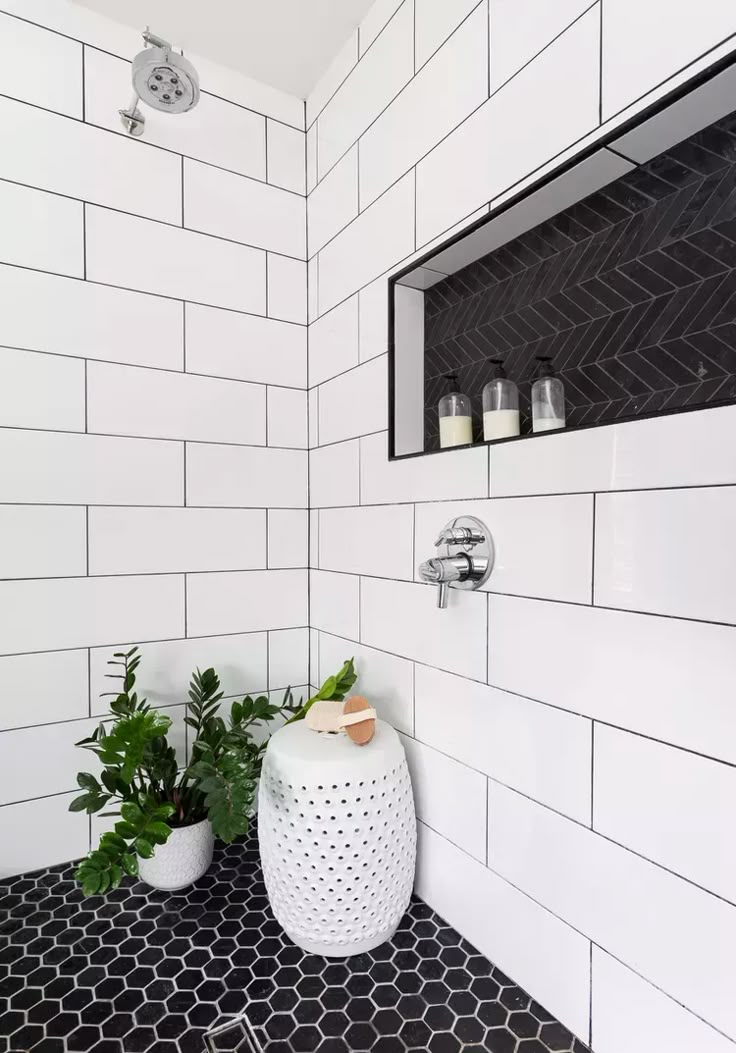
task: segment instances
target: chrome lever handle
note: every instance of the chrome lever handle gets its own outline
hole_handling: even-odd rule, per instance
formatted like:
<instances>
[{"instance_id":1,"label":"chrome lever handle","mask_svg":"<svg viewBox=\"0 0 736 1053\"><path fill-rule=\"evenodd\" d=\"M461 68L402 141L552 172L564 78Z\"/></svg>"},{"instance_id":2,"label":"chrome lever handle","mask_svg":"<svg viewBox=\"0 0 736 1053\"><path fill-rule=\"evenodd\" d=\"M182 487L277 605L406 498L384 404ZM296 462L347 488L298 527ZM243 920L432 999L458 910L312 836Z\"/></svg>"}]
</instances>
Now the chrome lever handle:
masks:
<instances>
[{"instance_id":1,"label":"chrome lever handle","mask_svg":"<svg viewBox=\"0 0 736 1053\"><path fill-rule=\"evenodd\" d=\"M482 533L469 527L459 526L461 527L448 527L442 530L439 536L435 542L435 548L443 544L450 545L458 545L466 547L470 547L484 542L484 537Z\"/></svg>"}]
</instances>

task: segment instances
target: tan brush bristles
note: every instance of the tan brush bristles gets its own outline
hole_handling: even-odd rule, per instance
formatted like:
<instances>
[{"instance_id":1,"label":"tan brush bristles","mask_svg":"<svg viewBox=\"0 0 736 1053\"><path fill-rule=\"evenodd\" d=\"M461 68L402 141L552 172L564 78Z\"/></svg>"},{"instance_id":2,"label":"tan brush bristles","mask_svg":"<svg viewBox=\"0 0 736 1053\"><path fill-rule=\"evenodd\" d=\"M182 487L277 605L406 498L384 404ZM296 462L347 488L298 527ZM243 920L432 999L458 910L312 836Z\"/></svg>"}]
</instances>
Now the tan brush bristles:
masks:
<instances>
[{"instance_id":1,"label":"tan brush bristles","mask_svg":"<svg viewBox=\"0 0 736 1053\"><path fill-rule=\"evenodd\" d=\"M364 745L371 741L375 732L375 718L371 718L356 724L348 725L344 729L352 741L358 745ZM353 696L344 703L343 715L353 714L372 707L363 696Z\"/></svg>"}]
</instances>

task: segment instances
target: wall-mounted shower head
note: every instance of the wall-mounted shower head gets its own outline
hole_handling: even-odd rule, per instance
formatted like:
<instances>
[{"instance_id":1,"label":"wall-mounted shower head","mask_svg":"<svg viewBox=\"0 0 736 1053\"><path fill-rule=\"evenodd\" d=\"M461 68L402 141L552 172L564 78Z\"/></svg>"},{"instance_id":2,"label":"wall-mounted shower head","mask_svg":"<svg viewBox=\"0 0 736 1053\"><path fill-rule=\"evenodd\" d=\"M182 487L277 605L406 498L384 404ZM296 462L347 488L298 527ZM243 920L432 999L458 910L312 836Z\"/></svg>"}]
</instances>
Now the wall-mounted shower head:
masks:
<instances>
[{"instance_id":1,"label":"wall-mounted shower head","mask_svg":"<svg viewBox=\"0 0 736 1053\"><path fill-rule=\"evenodd\" d=\"M153 34L148 29L142 34L147 47L135 56L132 63L132 81L135 95L129 109L119 111L123 123L130 135L141 136L146 118L136 106L139 100L158 110L170 113L183 113L193 108L199 101L199 79L196 69L183 55L175 52L169 42Z\"/></svg>"}]
</instances>

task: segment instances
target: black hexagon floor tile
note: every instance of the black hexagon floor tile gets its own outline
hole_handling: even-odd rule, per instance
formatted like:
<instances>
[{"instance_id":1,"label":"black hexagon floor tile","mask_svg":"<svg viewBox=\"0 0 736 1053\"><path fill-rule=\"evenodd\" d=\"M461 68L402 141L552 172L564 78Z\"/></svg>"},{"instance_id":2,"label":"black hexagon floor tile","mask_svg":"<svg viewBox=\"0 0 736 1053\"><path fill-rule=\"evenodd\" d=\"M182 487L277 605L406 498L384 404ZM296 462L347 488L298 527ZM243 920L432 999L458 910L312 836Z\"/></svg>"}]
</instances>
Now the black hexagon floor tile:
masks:
<instances>
[{"instance_id":1,"label":"black hexagon floor tile","mask_svg":"<svg viewBox=\"0 0 736 1053\"><path fill-rule=\"evenodd\" d=\"M130 880L105 898L83 899L70 864L0 882L0 1053L205 1053L205 1034L246 1012L266 1053L418 1053L586 1053L585 1046L418 899L414 899L393 940L374 952L337 962L302 953L282 932L267 904L255 832L243 843L217 848L212 868L195 886L177 893L162 893ZM233 1030L219 1036L217 1048L244 1051L241 1032Z\"/></svg>"}]
</instances>

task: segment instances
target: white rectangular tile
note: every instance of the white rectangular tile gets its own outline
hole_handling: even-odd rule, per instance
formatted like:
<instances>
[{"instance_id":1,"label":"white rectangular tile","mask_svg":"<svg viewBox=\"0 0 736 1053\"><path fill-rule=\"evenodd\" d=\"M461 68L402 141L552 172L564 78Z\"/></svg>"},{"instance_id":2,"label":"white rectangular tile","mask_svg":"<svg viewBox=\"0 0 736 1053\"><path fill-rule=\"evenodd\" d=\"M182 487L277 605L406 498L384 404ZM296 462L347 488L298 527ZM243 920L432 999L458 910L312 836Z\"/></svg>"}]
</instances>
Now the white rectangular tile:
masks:
<instances>
[{"instance_id":1,"label":"white rectangular tile","mask_svg":"<svg viewBox=\"0 0 736 1053\"><path fill-rule=\"evenodd\" d=\"M308 392L308 441L310 450L314 448L318 443L318 402L319 388L314 388Z\"/></svg>"},{"instance_id":2,"label":"white rectangular tile","mask_svg":"<svg viewBox=\"0 0 736 1053\"><path fill-rule=\"evenodd\" d=\"M154 706L173 706L187 699L192 674L197 670L215 669L220 679L221 689L227 697L263 691L268 684L267 661L267 640L265 632L162 641L144 644L140 649L141 662L136 673L136 690ZM90 662L92 713L107 712L110 699L102 695L116 689L116 682L107 676L120 674L120 667L108 665L114 651L129 651L131 644L127 643L91 649Z\"/></svg>"},{"instance_id":3,"label":"white rectangular tile","mask_svg":"<svg viewBox=\"0 0 736 1053\"><path fill-rule=\"evenodd\" d=\"M266 567L266 514L263 510L189 508L107 508L89 509L89 574L138 574L250 569Z\"/></svg>"},{"instance_id":4,"label":"white rectangular tile","mask_svg":"<svg viewBox=\"0 0 736 1053\"><path fill-rule=\"evenodd\" d=\"M599 45L599 12L592 9L433 150L417 167L417 242L423 244L545 163L598 125Z\"/></svg>"},{"instance_id":5,"label":"white rectangular tile","mask_svg":"<svg viewBox=\"0 0 736 1053\"><path fill-rule=\"evenodd\" d=\"M306 140L305 133L274 120L267 120L267 147L268 183L304 195L306 191L306 158L305 154Z\"/></svg>"},{"instance_id":6,"label":"white rectangular tile","mask_svg":"<svg viewBox=\"0 0 736 1053\"><path fill-rule=\"evenodd\" d=\"M83 206L81 202L6 182L0 181L0 225L3 231L3 238L0 244L0 255L2 262L82 278L84 273L84 233Z\"/></svg>"},{"instance_id":7,"label":"white rectangular tile","mask_svg":"<svg viewBox=\"0 0 736 1053\"><path fill-rule=\"evenodd\" d=\"M414 205L415 194L414 173L410 172L352 222L323 249L319 257L319 309L322 314L371 281L410 254L415 248Z\"/></svg>"},{"instance_id":8,"label":"white rectangular tile","mask_svg":"<svg viewBox=\"0 0 736 1053\"><path fill-rule=\"evenodd\" d=\"M489 679L492 684L560 707L716 757L736 763L736 714L723 696L722 685L736 676L736 632L733 628L621 612L497 596L490 597Z\"/></svg>"},{"instance_id":9,"label":"white rectangular tile","mask_svg":"<svg viewBox=\"0 0 736 1053\"><path fill-rule=\"evenodd\" d=\"M267 441L270 446L306 449L308 444L307 423L307 392L293 388L269 387L267 397Z\"/></svg>"},{"instance_id":10,"label":"white rectangular tile","mask_svg":"<svg viewBox=\"0 0 736 1053\"><path fill-rule=\"evenodd\" d=\"M494 542L494 565L490 578L482 588L487 591L585 603L591 603L593 535L593 499L590 494L559 497L541 497L416 505L415 545L417 562L435 554L434 543L441 529L451 520L462 515L475 516L488 526Z\"/></svg>"},{"instance_id":11,"label":"white rectangular tile","mask_svg":"<svg viewBox=\"0 0 736 1053\"><path fill-rule=\"evenodd\" d=\"M319 174L321 179L413 76L413 4L405 2L372 48L352 71L321 114L318 126L318 148Z\"/></svg>"},{"instance_id":12,"label":"white rectangular tile","mask_svg":"<svg viewBox=\"0 0 736 1053\"><path fill-rule=\"evenodd\" d=\"M309 509L309 564L310 568L319 569L318 537L319 525L319 509Z\"/></svg>"},{"instance_id":13,"label":"white rectangular tile","mask_svg":"<svg viewBox=\"0 0 736 1053\"><path fill-rule=\"evenodd\" d=\"M689 18L687 10L670 5L664 0L650 0L641 7L632 0L619 0L605 12L603 46L604 91L603 98L605 120L736 32L736 20L733 7L727 0L705 0L696 19ZM630 39L631 20L636 20L637 32L634 39Z\"/></svg>"},{"instance_id":14,"label":"white rectangular tile","mask_svg":"<svg viewBox=\"0 0 736 1053\"><path fill-rule=\"evenodd\" d=\"M335 93L358 61L359 56L358 41L358 33L356 29L348 38L319 80L306 100L306 118L307 128L311 127L319 114Z\"/></svg>"},{"instance_id":15,"label":"white rectangular tile","mask_svg":"<svg viewBox=\"0 0 736 1053\"><path fill-rule=\"evenodd\" d=\"M0 707L0 729L46 724L87 717L88 711L88 662L87 649L11 656L0 659L0 675L5 686Z\"/></svg>"},{"instance_id":16,"label":"white rectangular tile","mask_svg":"<svg viewBox=\"0 0 736 1053\"><path fill-rule=\"evenodd\" d=\"M315 187L317 182L317 127L314 123L307 133L306 138L306 184L307 194L311 194Z\"/></svg>"},{"instance_id":17,"label":"white rectangular tile","mask_svg":"<svg viewBox=\"0 0 736 1053\"><path fill-rule=\"evenodd\" d=\"M367 13L361 22L359 28L359 49L361 58L371 46L389 22L401 5L402 0L376 0L373 4L369 6Z\"/></svg>"},{"instance_id":18,"label":"white rectangular tile","mask_svg":"<svg viewBox=\"0 0 736 1053\"><path fill-rule=\"evenodd\" d=\"M181 370L183 361L183 342L182 305L172 300L16 268L0 266L0 344L89 359L102 359Z\"/></svg>"},{"instance_id":19,"label":"white rectangular tile","mask_svg":"<svg viewBox=\"0 0 736 1053\"><path fill-rule=\"evenodd\" d=\"M540 435L527 440L500 444L491 447L491 493L493 497L606 490L610 488L616 462L614 428L604 427L578 432Z\"/></svg>"},{"instance_id":20,"label":"white rectangular tile","mask_svg":"<svg viewBox=\"0 0 736 1053\"><path fill-rule=\"evenodd\" d=\"M321 683L329 676L337 672L347 658L354 657L357 676L356 691L365 696L376 709L380 718L407 735L413 734L413 662L327 633L321 633L319 639L319 679Z\"/></svg>"},{"instance_id":21,"label":"white rectangular tile","mask_svg":"<svg viewBox=\"0 0 736 1053\"><path fill-rule=\"evenodd\" d=\"M579 1035L586 1035L588 1026L590 989L590 945L587 939L445 839L419 823L417 894L500 968L528 991L566 1026Z\"/></svg>"},{"instance_id":22,"label":"white rectangular tile","mask_svg":"<svg viewBox=\"0 0 736 1053\"><path fill-rule=\"evenodd\" d=\"M650 1053L651 1049L662 1048L671 1053L732 1053L733 1043L612 957L594 946L592 961L593 994L592 1001L592 1029L594 1048L601 1053L617 1053L624 1048L629 1053Z\"/></svg>"},{"instance_id":23,"label":"white rectangular tile","mask_svg":"<svg viewBox=\"0 0 736 1053\"><path fill-rule=\"evenodd\" d=\"M490 17L491 65L491 90L495 91L539 53L590 6L588 0L558 0L553 6L541 0L534 0L522 8L511 0L489 0L491 6Z\"/></svg>"},{"instance_id":24,"label":"white rectangular tile","mask_svg":"<svg viewBox=\"0 0 736 1053\"><path fill-rule=\"evenodd\" d=\"M306 508L308 503L307 451L297 451L251 447L223 446L193 443L187 446L187 500L189 504L225 507L285 507Z\"/></svg>"},{"instance_id":25,"label":"white rectangular tile","mask_svg":"<svg viewBox=\"0 0 736 1053\"><path fill-rule=\"evenodd\" d=\"M307 269L305 263L291 258L268 253L267 299L267 315L271 317L303 325L307 324Z\"/></svg>"},{"instance_id":26,"label":"white rectangular tile","mask_svg":"<svg viewBox=\"0 0 736 1053\"><path fill-rule=\"evenodd\" d=\"M177 505L183 502L183 447L179 444L151 440L29 431L0 430L0 491L5 501L25 503L114 504L136 504Z\"/></svg>"},{"instance_id":27,"label":"white rectangular tile","mask_svg":"<svg viewBox=\"0 0 736 1053\"><path fill-rule=\"evenodd\" d=\"M316 253L357 215L359 210L358 193L359 180L358 171L358 148L357 143L335 166L315 188L309 197L308 208L309 233L308 238L309 257Z\"/></svg>"},{"instance_id":28,"label":"white rectangular tile","mask_svg":"<svg viewBox=\"0 0 736 1053\"><path fill-rule=\"evenodd\" d=\"M310 507L317 508L342 505L354 505L359 503L359 440L350 440L310 451Z\"/></svg>"},{"instance_id":29,"label":"white rectangular tile","mask_svg":"<svg viewBox=\"0 0 736 1053\"><path fill-rule=\"evenodd\" d=\"M301 258L306 258L306 207L304 199L300 196L265 183L194 161L184 159L184 223L187 228L208 233L252 246Z\"/></svg>"},{"instance_id":30,"label":"white rectangular tile","mask_svg":"<svg viewBox=\"0 0 736 1053\"><path fill-rule=\"evenodd\" d=\"M613 453L609 479L611 489L637 489L641 488L736 483L736 451L728 440L736 424L736 407L727 406L619 424L614 429Z\"/></svg>"},{"instance_id":31,"label":"white rectangular tile","mask_svg":"<svg viewBox=\"0 0 736 1053\"><path fill-rule=\"evenodd\" d=\"M736 1007L728 994L736 965L736 918L732 906L586 829L492 782L489 786L489 866L672 997L731 1037L736 1033Z\"/></svg>"},{"instance_id":32,"label":"white rectangular tile","mask_svg":"<svg viewBox=\"0 0 736 1053\"><path fill-rule=\"evenodd\" d=\"M306 387L307 334L305 327L272 319L186 303L186 367L189 372L255 382Z\"/></svg>"},{"instance_id":33,"label":"white rectangular tile","mask_svg":"<svg viewBox=\"0 0 736 1053\"><path fill-rule=\"evenodd\" d=\"M599 495L596 506L595 600L598 605L728 623L736 623L736 562L723 556L731 551L736 515L736 487L718 487Z\"/></svg>"},{"instance_id":34,"label":"white rectangular tile","mask_svg":"<svg viewBox=\"0 0 736 1053\"><path fill-rule=\"evenodd\" d=\"M0 425L6 427L52 429L71 431L85 431L85 363L81 360L0 347Z\"/></svg>"},{"instance_id":35,"label":"white rectangular tile","mask_svg":"<svg viewBox=\"0 0 736 1053\"><path fill-rule=\"evenodd\" d=\"M89 760L75 747L74 743L92 731L94 722L82 721L7 731L0 735L0 768L2 775L0 786L0 803L4 805L73 790L76 782L75 773L81 768L89 768ZM33 766L28 765L27 758L31 753L38 757L40 764Z\"/></svg>"},{"instance_id":36,"label":"white rectangular tile","mask_svg":"<svg viewBox=\"0 0 736 1053\"><path fill-rule=\"evenodd\" d=\"M308 680L309 672L309 628L301 628L272 631L269 635L269 684L272 689L284 688L290 685L296 685Z\"/></svg>"},{"instance_id":37,"label":"white rectangular tile","mask_svg":"<svg viewBox=\"0 0 736 1053\"><path fill-rule=\"evenodd\" d=\"M622 490L685 486L717 485L736 482L736 453L728 439L736 423L736 407L718 407L698 411L625 423L577 432L535 437L533 442L504 443L491 449L493 496L562 492Z\"/></svg>"},{"instance_id":38,"label":"white rectangular tile","mask_svg":"<svg viewBox=\"0 0 736 1053\"><path fill-rule=\"evenodd\" d=\"M265 137L265 118L261 115L207 91L202 91L196 108L181 116L174 116L146 107L145 112L146 124L142 142L157 146L259 179L266 178ZM125 135L117 111L130 93L130 62L87 46L85 50L85 121ZM210 80L208 87L215 91Z\"/></svg>"},{"instance_id":39,"label":"white rectangular tile","mask_svg":"<svg viewBox=\"0 0 736 1053\"><path fill-rule=\"evenodd\" d=\"M304 509L269 509L268 514L268 568L304 568L309 565L308 538L308 511Z\"/></svg>"},{"instance_id":40,"label":"white rectangular tile","mask_svg":"<svg viewBox=\"0 0 736 1053\"><path fill-rule=\"evenodd\" d=\"M601 833L726 899L736 900L733 876L736 871L736 846L731 838L723 836L723 831L733 827L736 808L736 771L734 767L628 733L599 725L595 732L595 759L594 828Z\"/></svg>"},{"instance_id":41,"label":"white rectangular tile","mask_svg":"<svg viewBox=\"0 0 736 1053\"><path fill-rule=\"evenodd\" d=\"M390 462L387 455L387 437L383 434L361 437L361 498L364 503L389 503L403 501L421 501L486 497L488 493L488 449L484 447L445 452L436 456L406 459Z\"/></svg>"},{"instance_id":42,"label":"white rectangular tile","mask_svg":"<svg viewBox=\"0 0 736 1053\"><path fill-rule=\"evenodd\" d=\"M320 512L319 533L319 566L323 569L370 575L385 578L413 580L413 532L414 510L412 505L396 505L325 509Z\"/></svg>"},{"instance_id":43,"label":"white rectangular tile","mask_svg":"<svg viewBox=\"0 0 736 1053\"><path fill-rule=\"evenodd\" d=\"M415 672L415 734L416 738L532 798L583 823L590 824L592 735L590 721L566 712L422 665L417 665ZM452 717L448 718L448 699L452 699Z\"/></svg>"},{"instance_id":44,"label":"white rectangular tile","mask_svg":"<svg viewBox=\"0 0 736 1053\"><path fill-rule=\"evenodd\" d=\"M308 620L307 570L270 570L190 575L187 580L188 633L192 635L206 635L304 626Z\"/></svg>"},{"instance_id":45,"label":"white rectangular tile","mask_svg":"<svg viewBox=\"0 0 736 1053\"><path fill-rule=\"evenodd\" d=\"M479 772L467 767L450 757L406 736L402 736L413 789L417 819L479 861L485 864L486 849L485 838L486 816L486 778Z\"/></svg>"},{"instance_id":46,"label":"white rectangular tile","mask_svg":"<svg viewBox=\"0 0 736 1053\"><path fill-rule=\"evenodd\" d=\"M360 620L359 600L360 596L360 582L357 576L312 570L310 574L310 626L333 634L356 640L359 638Z\"/></svg>"},{"instance_id":47,"label":"white rectangular tile","mask_svg":"<svg viewBox=\"0 0 736 1053\"><path fill-rule=\"evenodd\" d=\"M120 638L133 638L141 641L182 635L184 627L184 593L182 576L139 576L8 581L0 583L0 646L5 654L101 645Z\"/></svg>"},{"instance_id":48,"label":"white rectangular tile","mask_svg":"<svg viewBox=\"0 0 736 1053\"><path fill-rule=\"evenodd\" d=\"M86 510L81 507L45 507L37 505L0 505L0 579L57 577L86 575Z\"/></svg>"},{"instance_id":49,"label":"white rectangular tile","mask_svg":"<svg viewBox=\"0 0 736 1053\"><path fill-rule=\"evenodd\" d=\"M361 363L388 351L388 283L385 276L377 279L360 290L358 295L359 303L359 359Z\"/></svg>"},{"instance_id":50,"label":"white rectangular tile","mask_svg":"<svg viewBox=\"0 0 736 1053\"><path fill-rule=\"evenodd\" d=\"M380 356L322 384L319 390L319 440L322 445L386 429L388 393L387 356Z\"/></svg>"},{"instance_id":51,"label":"white rectangular tile","mask_svg":"<svg viewBox=\"0 0 736 1053\"><path fill-rule=\"evenodd\" d=\"M182 373L94 362L87 367L88 426L90 431L147 437L244 444L266 444L266 396L264 386Z\"/></svg>"},{"instance_id":52,"label":"white rectangular tile","mask_svg":"<svg viewBox=\"0 0 736 1053\"><path fill-rule=\"evenodd\" d=\"M167 151L142 149L140 144L120 136L110 135L107 131L5 98L0 98L0 118L4 133L4 147L0 165L0 178L94 203L173 223L179 223L181 216L181 160Z\"/></svg>"},{"instance_id":53,"label":"white rectangular tile","mask_svg":"<svg viewBox=\"0 0 736 1053\"><path fill-rule=\"evenodd\" d=\"M416 68L420 69L478 4L478 0L456 0L450 5L441 0L415 0L416 9L415 20L416 52ZM488 18L487 5L483 5Z\"/></svg>"},{"instance_id":54,"label":"white rectangular tile","mask_svg":"<svg viewBox=\"0 0 736 1053\"><path fill-rule=\"evenodd\" d=\"M29 801L0 808L0 834L6 847L0 865L0 878L29 873L38 869L81 857L89 851L89 820L85 814L69 813L69 805L75 794L70 794ZM43 830L43 837L27 837L28 829Z\"/></svg>"},{"instance_id":55,"label":"white rectangular tile","mask_svg":"<svg viewBox=\"0 0 736 1053\"><path fill-rule=\"evenodd\" d=\"M319 255L313 257L308 261L307 268L307 321L310 325L317 320L319 313Z\"/></svg>"},{"instance_id":56,"label":"white rectangular tile","mask_svg":"<svg viewBox=\"0 0 736 1053\"><path fill-rule=\"evenodd\" d=\"M488 54L487 7L480 4L439 51L410 82L360 139L360 206L365 208L488 98Z\"/></svg>"},{"instance_id":57,"label":"white rectangular tile","mask_svg":"<svg viewBox=\"0 0 736 1053\"><path fill-rule=\"evenodd\" d=\"M80 43L20 19L0 13L0 94L11 97L76 118L82 118L82 48Z\"/></svg>"},{"instance_id":58,"label":"white rectangular tile","mask_svg":"<svg viewBox=\"0 0 736 1053\"><path fill-rule=\"evenodd\" d=\"M257 314L266 314L266 292L265 255L263 251L217 238L91 206L87 211L87 274L90 280ZM165 255L168 265L163 269L159 263Z\"/></svg>"},{"instance_id":59,"label":"white rectangular tile","mask_svg":"<svg viewBox=\"0 0 736 1053\"><path fill-rule=\"evenodd\" d=\"M353 296L321 317L309 327L309 382L311 386L318 384L357 365L359 360L358 353L359 332L358 297Z\"/></svg>"},{"instance_id":60,"label":"white rectangular tile","mask_svg":"<svg viewBox=\"0 0 736 1053\"><path fill-rule=\"evenodd\" d=\"M447 609L437 608L436 588L421 584L364 578L361 583L361 640L374 647L480 680L485 680L486 664L486 598L483 594L451 590Z\"/></svg>"}]
</instances>

